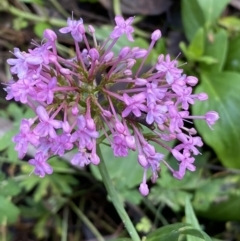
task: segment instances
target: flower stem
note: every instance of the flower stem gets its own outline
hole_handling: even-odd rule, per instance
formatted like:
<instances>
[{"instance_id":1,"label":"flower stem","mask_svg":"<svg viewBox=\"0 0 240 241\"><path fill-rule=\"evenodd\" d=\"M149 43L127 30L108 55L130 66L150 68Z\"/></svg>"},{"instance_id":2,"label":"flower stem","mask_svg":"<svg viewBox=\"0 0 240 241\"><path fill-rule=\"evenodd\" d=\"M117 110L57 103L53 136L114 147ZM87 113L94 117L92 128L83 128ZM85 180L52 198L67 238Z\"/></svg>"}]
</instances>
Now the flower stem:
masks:
<instances>
[{"instance_id":1,"label":"flower stem","mask_svg":"<svg viewBox=\"0 0 240 241\"><path fill-rule=\"evenodd\" d=\"M119 198L118 194L115 189L111 180L105 164L104 161L104 159L101 152L100 147L101 146L97 145L97 152L101 161L100 162L98 165L99 170L104 184L110 197L111 197L112 202L117 211L125 226L127 230L133 241L140 241L140 238L133 224L124 208L123 204Z\"/></svg>"}]
</instances>

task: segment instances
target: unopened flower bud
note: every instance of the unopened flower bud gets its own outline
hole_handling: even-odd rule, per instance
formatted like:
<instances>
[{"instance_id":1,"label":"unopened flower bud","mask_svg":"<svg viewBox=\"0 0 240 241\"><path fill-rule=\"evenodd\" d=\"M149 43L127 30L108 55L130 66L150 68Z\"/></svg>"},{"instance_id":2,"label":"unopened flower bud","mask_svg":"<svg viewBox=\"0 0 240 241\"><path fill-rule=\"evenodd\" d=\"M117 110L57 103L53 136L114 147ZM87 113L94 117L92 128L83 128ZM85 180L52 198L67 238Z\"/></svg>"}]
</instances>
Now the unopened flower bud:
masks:
<instances>
[{"instance_id":1,"label":"unopened flower bud","mask_svg":"<svg viewBox=\"0 0 240 241\"><path fill-rule=\"evenodd\" d=\"M100 163L100 159L98 155L96 153L92 153L91 156L91 163L95 165L98 165Z\"/></svg>"},{"instance_id":2,"label":"unopened flower bud","mask_svg":"<svg viewBox=\"0 0 240 241\"><path fill-rule=\"evenodd\" d=\"M130 51L131 49L127 46L125 47L124 47L120 50L119 55L120 58L122 59L126 57Z\"/></svg>"},{"instance_id":3,"label":"unopened flower bud","mask_svg":"<svg viewBox=\"0 0 240 241\"><path fill-rule=\"evenodd\" d=\"M141 78L137 78L135 81L135 85L139 86L143 86L147 84L149 82L145 79Z\"/></svg>"},{"instance_id":4,"label":"unopened flower bud","mask_svg":"<svg viewBox=\"0 0 240 241\"><path fill-rule=\"evenodd\" d=\"M109 118L113 117L112 116L111 112L106 110L103 110L103 115Z\"/></svg>"},{"instance_id":5,"label":"unopened flower bud","mask_svg":"<svg viewBox=\"0 0 240 241\"><path fill-rule=\"evenodd\" d=\"M71 71L69 69L65 68L60 68L59 70L61 74L70 75L71 73Z\"/></svg>"},{"instance_id":6,"label":"unopened flower bud","mask_svg":"<svg viewBox=\"0 0 240 241\"><path fill-rule=\"evenodd\" d=\"M160 37L161 39L161 31L160 30L156 30L152 33L151 38L153 41L157 41Z\"/></svg>"},{"instance_id":7,"label":"unopened flower bud","mask_svg":"<svg viewBox=\"0 0 240 241\"><path fill-rule=\"evenodd\" d=\"M147 184L145 183L141 183L139 189L140 193L144 196L147 196L149 193L149 189Z\"/></svg>"},{"instance_id":8,"label":"unopened flower bud","mask_svg":"<svg viewBox=\"0 0 240 241\"><path fill-rule=\"evenodd\" d=\"M132 71L128 69L127 69L122 73L126 76L131 76L132 75Z\"/></svg>"},{"instance_id":9,"label":"unopened flower bud","mask_svg":"<svg viewBox=\"0 0 240 241\"><path fill-rule=\"evenodd\" d=\"M185 80L187 84L191 86L195 86L198 82L198 79L196 77L192 76L188 76Z\"/></svg>"},{"instance_id":10,"label":"unopened flower bud","mask_svg":"<svg viewBox=\"0 0 240 241\"><path fill-rule=\"evenodd\" d=\"M70 125L69 125L68 121L64 121L62 124L62 128L64 132L69 133L70 129Z\"/></svg>"},{"instance_id":11,"label":"unopened flower bud","mask_svg":"<svg viewBox=\"0 0 240 241\"><path fill-rule=\"evenodd\" d=\"M98 49L93 48L89 50L89 54L92 60L94 61L99 59L99 54L97 50Z\"/></svg>"},{"instance_id":12,"label":"unopened flower bud","mask_svg":"<svg viewBox=\"0 0 240 241\"><path fill-rule=\"evenodd\" d=\"M138 156L138 160L139 164L143 167L147 167L149 163L148 162L145 156L146 155L140 154Z\"/></svg>"},{"instance_id":13,"label":"unopened flower bud","mask_svg":"<svg viewBox=\"0 0 240 241\"><path fill-rule=\"evenodd\" d=\"M89 130L95 130L96 128L94 120L91 118L86 118L86 125Z\"/></svg>"},{"instance_id":14,"label":"unopened flower bud","mask_svg":"<svg viewBox=\"0 0 240 241\"><path fill-rule=\"evenodd\" d=\"M103 60L104 63L108 62L114 57L114 53L112 52L107 53L104 57Z\"/></svg>"},{"instance_id":15,"label":"unopened flower bud","mask_svg":"<svg viewBox=\"0 0 240 241\"><path fill-rule=\"evenodd\" d=\"M127 62L127 66L125 66L129 69L130 69L135 65L136 61L135 59L128 59Z\"/></svg>"},{"instance_id":16,"label":"unopened flower bud","mask_svg":"<svg viewBox=\"0 0 240 241\"><path fill-rule=\"evenodd\" d=\"M197 94L197 99L201 101L207 100L208 99L208 95L205 93L199 93L201 94Z\"/></svg>"},{"instance_id":17,"label":"unopened flower bud","mask_svg":"<svg viewBox=\"0 0 240 241\"><path fill-rule=\"evenodd\" d=\"M147 50L143 49L138 50L134 55L134 59L135 57L136 59L145 57L146 53L147 55Z\"/></svg>"},{"instance_id":18,"label":"unopened flower bud","mask_svg":"<svg viewBox=\"0 0 240 241\"><path fill-rule=\"evenodd\" d=\"M208 125L210 126L214 124L215 124L215 123L219 118L219 116L217 112L214 111L210 111L205 114L205 119Z\"/></svg>"},{"instance_id":19,"label":"unopened flower bud","mask_svg":"<svg viewBox=\"0 0 240 241\"><path fill-rule=\"evenodd\" d=\"M116 130L120 133L122 133L120 134L124 133L125 129L124 125L120 122L118 121L115 125Z\"/></svg>"},{"instance_id":20,"label":"unopened flower bud","mask_svg":"<svg viewBox=\"0 0 240 241\"><path fill-rule=\"evenodd\" d=\"M72 107L72 113L74 116L78 115L79 111L78 107L77 106L73 106L75 107Z\"/></svg>"},{"instance_id":21,"label":"unopened flower bud","mask_svg":"<svg viewBox=\"0 0 240 241\"><path fill-rule=\"evenodd\" d=\"M135 140L134 136L126 136L125 138L127 146L131 149L134 150L136 149Z\"/></svg>"},{"instance_id":22,"label":"unopened flower bud","mask_svg":"<svg viewBox=\"0 0 240 241\"><path fill-rule=\"evenodd\" d=\"M51 29L46 29L43 34L44 38L45 38L52 42L56 41L57 37L57 36L54 31L50 30Z\"/></svg>"},{"instance_id":23,"label":"unopened flower bud","mask_svg":"<svg viewBox=\"0 0 240 241\"><path fill-rule=\"evenodd\" d=\"M89 33L91 34L95 33L95 30L93 26L91 25L89 25L88 28Z\"/></svg>"}]
</instances>

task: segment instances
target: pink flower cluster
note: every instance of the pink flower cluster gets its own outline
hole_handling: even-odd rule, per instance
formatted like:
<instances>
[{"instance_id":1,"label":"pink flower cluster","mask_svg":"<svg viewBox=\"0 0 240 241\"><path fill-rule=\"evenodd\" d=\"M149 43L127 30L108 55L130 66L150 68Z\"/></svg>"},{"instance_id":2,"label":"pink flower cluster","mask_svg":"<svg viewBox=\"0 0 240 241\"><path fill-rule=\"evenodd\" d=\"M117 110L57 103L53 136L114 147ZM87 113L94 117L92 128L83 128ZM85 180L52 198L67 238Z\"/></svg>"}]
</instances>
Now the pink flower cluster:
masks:
<instances>
[{"instance_id":1,"label":"pink flower cluster","mask_svg":"<svg viewBox=\"0 0 240 241\"><path fill-rule=\"evenodd\" d=\"M116 26L106 41L100 45L97 44L94 27L89 26L89 32L93 39L94 47L89 45L82 19L77 20L68 19L67 26L58 30L64 34L71 33L75 44L76 56L71 60L65 59L58 54L56 43L57 37L53 31L48 29L44 31L44 43L40 45L34 43L35 48L22 53L17 47L13 51L14 58L7 61L16 80L12 79L5 89L7 93L7 100L13 99L29 106L37 114L34 118L22 120L19 134L13 137L19 157L23 158L26 154L29 143L37 149L35 157L28 162L34 166L34 173L42 177L54 171L47 161L53 155L63 156L65 152L76 149L76 153L70 163L82 167L91 163L97 165L100 161L96 151L96 146L100 140L106 139L109 143L115 156L127 158L129 151L136 151L138 155L138 163L143 167L143 179L139 189L142 195L147 195L149 191L146 178L146 174L148 170L152 172L152 182L156 181L161 163L165 164L176 178L182 179L185 174L186 170L195 171L194 156L200 154L198 150L203 144L195 129L186 127L185 123L190 122L194 119L204 119L210 128L220 116L212 110L203 116L191 116L188 110L190 105L194 104L195 100L204 101L207 97L206 93L192 94L192 88L198 81L196 77L184 75L176 60L171 60L169 55L159 55L156 64L145 73L140 74L146 59L156 42L161 36L160 30L154 31L151 36L151 42L148 49L124 47L116 56L111 49L124 33L130 41L134 41L132 34L135 29L131 26L133 18L125 20L120 16L115 16ZM164 159L164 155L155 151L152 141L165 148L176 158L179 164L179 170L173 170ZM177 140L179 144L172 149L167 143L173 140ZM86 47L80 50L79 42L83 42ZM139 66L133 71L137 61ZM143 128L148 129L148 133L143 132ZM100 75L100 80L96 78ZM121 85L121 90L117 89Z\"/></svg>"}]
</instances>

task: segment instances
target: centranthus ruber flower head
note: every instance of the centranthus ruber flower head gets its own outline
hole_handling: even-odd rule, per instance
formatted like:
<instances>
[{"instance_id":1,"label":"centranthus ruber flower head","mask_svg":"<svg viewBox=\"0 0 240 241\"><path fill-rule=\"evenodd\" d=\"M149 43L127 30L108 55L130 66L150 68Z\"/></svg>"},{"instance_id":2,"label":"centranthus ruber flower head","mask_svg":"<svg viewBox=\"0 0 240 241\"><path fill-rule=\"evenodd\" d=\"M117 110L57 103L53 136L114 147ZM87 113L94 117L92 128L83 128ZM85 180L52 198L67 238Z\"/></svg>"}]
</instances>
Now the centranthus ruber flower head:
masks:
<instances>
[{"instance_id":1,"label":"centranthus ruber flower head","mask_svg":"<svg viewBox=\"0 0 240 241\"><path fill-rule=\"evenodd\" d=\"M133 36L132 17L125 20L120 16L115 16L116 25L106 42L99 45L96 40L95 31L92 25L88 28L94 44L91 46L87 39L82 19L77 21L69 18L66 26L58 30L63 34L71 33L76 49L76 56L71 59L64 59L58 52L56 43L57 35L50 29L44 30L44 40L42 46L34 43L35 47L27 52L22 52L16 47L13 53L15 57L8 60L11 72L17 79L11 79L5 89L7 93L7 100L13 99L29 106L35 112L36 116L30 119L23 119L20 125L20 133L13 137L13 142L17 144L14 150L18 151L19 158L24 158L29 144L36 148L36 156L28 162L34 167L33 172L40 177L51 174L53 170L47 160L54 155L62 156L70 150L77 149L70 163L80 167L90 164L97 165L101 161L96 152L96 145L100 142L99 136L105 135L106 139L109 143L115 156L120 157L127 157L130 151L137 151L136 165L140 165L143 169L143 178L140 185L139 190L142 195L148 195L147 172L152 172L151 182L156 182L161 164L166 165L172 173L175 178L182 179L187 171L195 171L196 167L194 165L195 156L200 154L198 148L204 144L194 128L189 127L189 121L196 119L205 120L210 129L219 117L216 111L209 111L203 116L191 116L188 109L198 101L206 101L208 96L204 93L194 94L192 87L196 85L198 81L196 77L183 75L183 70L179 69L177 60L171 60L170 55L159 55L156 64L146 73L141 74L145 61L157 40L162 36L160 30L156 30L150 35L151 42L148 49L124 47L116 55L113 51L113 46L124 33L130 41L134 41ZM179 165L179 170L173 170L164 159L164 155L158 151L158 145L167 149L175 158ZM172 149L168 143L173 140L177 140L178 144ZM139 64L135 71L132 70L138 60ZM81 46L86 45L82 50L78 42L82 42ZM188 128L184 125L188 121ZM122 90L117 90L120 85Z\"/></svg>"}]
</instances>

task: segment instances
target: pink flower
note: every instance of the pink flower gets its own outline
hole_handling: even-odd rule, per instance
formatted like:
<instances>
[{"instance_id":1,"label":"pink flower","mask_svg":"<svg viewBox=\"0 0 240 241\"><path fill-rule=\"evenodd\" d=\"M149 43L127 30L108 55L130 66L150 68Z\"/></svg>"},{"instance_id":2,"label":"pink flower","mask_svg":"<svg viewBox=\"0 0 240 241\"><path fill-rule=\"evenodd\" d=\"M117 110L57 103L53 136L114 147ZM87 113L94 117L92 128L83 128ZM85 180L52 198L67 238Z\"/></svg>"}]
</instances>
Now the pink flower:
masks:
<instances>
[{"instance_id":1,"label":"pink flower","mask_svg":"<svg viewBox=\"0 0 240 241\"><path fill-rule=\"evenodd\" d=\"M84 28L83 21L81 18L77 21L70 18L68 18L67 23L68 26L66 27L61 28L59 31L64 34L67 33L71 32L71 34L75 41L80 42L82 41L84 32L85 32Z\"/></svg>"},{"instance_id":2,"label":"pink flower","mask_svg":"<svg viewBox=\"0 0 240 241\"><path fill-rule=\"evenodd\" d=\"M40 120L40 123L34 128L33 132L40 137L45 137L48 135L53 138L55 138L57 135L55 129L57 129L61 128L63 122L50 118L44 107L40 106L38 106L36 110L36 112Z\"/></svg>"},{"instance_id":3,"label":"pink flower","mask_svg":"<svg viewBox=\"0 0 240 241\"><path fill-rule=\"evenodd\" d=\"M34 169L34 174L40 176L38 177L43 177L47 174L52 174L53 172L53 170L51 166L47 163L46 159L47 159L42 152L38 152L35 156L35 158L28 161L30 162L28 162L31 166L32 164L35 168Z\"/></svg>"},{"instance_id":4,"label":"pink flower","mask_svg":"<svg viewBox=\"0 0 240 241\"><path fill-rule=\"evenodd\" d=\"M110 36L112 39L116 39L118 38L125 33L126 34L129 41L134 41L132 35L133 31L134 33L134 29L131 25L134 19L133 17L128 18L125 22L124 18L121 16L116 16L115 19L116 25L113 31Z\"/></svg>"},{"instance_id":5,"label":"pink flower","mask_svg":"<svg viewBox=\"0 0 240 241\"><path fill-rule=\"evenodd\" d=\"M132 112L136 117L140 117L141 115L141 111L146 111L147 109L147 108L143 103L145 102L145 98L146 98L144 93L140 93L132 96L133 97L128 96L125 92L123 95L123 101L124 103L127 107L123 110L122 115L122 117L126 117Z\"/></svg>"}]
</instances>

